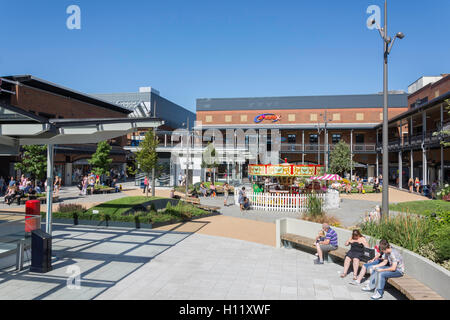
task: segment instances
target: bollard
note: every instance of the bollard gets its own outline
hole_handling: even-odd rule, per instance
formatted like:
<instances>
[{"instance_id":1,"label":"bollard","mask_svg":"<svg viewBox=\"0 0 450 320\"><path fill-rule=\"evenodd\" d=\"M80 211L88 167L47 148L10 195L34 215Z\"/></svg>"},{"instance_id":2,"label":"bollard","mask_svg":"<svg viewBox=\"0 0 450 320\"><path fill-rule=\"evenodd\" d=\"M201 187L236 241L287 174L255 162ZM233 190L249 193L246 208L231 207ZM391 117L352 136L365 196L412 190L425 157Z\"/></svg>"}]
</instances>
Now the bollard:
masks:
<instances>
[{"instance_id":1,"label":"bollard","mask_svg":"<svg viewBox=\"0 0 450 320\"><path fill-rule=\"evenodd\" d=\"M30 200L26 202L26 206L25 227L25 232L30 234L33 230L40 229L40 201L36 200Z\"/></svg>"}]
</instances>

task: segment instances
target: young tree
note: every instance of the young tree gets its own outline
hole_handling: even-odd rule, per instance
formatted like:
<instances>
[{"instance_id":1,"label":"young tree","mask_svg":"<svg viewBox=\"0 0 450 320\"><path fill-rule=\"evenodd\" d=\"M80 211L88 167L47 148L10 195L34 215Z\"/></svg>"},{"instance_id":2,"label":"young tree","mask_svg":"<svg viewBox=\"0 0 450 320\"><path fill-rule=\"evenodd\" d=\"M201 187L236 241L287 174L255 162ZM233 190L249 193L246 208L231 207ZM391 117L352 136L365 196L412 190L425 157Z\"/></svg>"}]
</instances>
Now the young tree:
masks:
<instances>
[{"instance_id":1,"label":"young tree","mask_svg":"<svg viewBox=\"0 0 450 320\"><path fill-rule=\"evenodd\" d=\"M24 174L31 175L31 177L40 180L44 179L46 174L47 168L47 146L41 146L31 145L29 146L23 146L23 152L21 156L21 162L15 164L15 169L20 171Z\"/></svg>"},{"instance_id":2,"label":"young tree","mask_svg":"<svg viewBox=\"0 0 450 320\"><path fill-rule=\"evenodd\" d=\"M146 134L144 140L140 142L139 149L136 153L136 161L140 170L145 173L148 177L151 175L152 169L156 169L157 165L158 158L157 154L156 149L159 143L158 137L155 137L153 130L149 130ZM148 198L148 187L146 190L146 195ZM151 191L154 193L154 190Z\"/></svg>"},{"instance_id":3,"label":"young tree","mask_svg":"<svg viewBox=\"0 0 450 320\"><path fill-rule=\"evenodd\" d=\"M345 172L348 172L354 169L354 164L350 161L351 155L350 148L348 144L341 140L339 143L334 146L334 150L330 154L330 162L329 167L331 172L343 176Z\"/></svg>"},{"instance_id":4,"label":"young tree","mask_svg":"<svg viewBox=\"0 0 450 320\"><path fill-rule=\"evenodd\" d=\"M205 168L212 169L212 174L211 179L213 183L215 180L215 171L218 166L219 166L218 162L218 158L214 146L210 142L203 153L202 162L202 168Z\"/></svg>"},{"instance_id":5,"label":"young tree","mask_svg":"<svg viewBox=\"0 0 450 320\"><path fill-rule=\"evenodd\" d=\"M93 166L93 173L100 176L106 175L109 171L112 160L110 157L110 153L112 148L107 141L103 141L98 144L96 152L92 156L92 158L88 160L88 163Z\"/></svg>"}]
</instances>

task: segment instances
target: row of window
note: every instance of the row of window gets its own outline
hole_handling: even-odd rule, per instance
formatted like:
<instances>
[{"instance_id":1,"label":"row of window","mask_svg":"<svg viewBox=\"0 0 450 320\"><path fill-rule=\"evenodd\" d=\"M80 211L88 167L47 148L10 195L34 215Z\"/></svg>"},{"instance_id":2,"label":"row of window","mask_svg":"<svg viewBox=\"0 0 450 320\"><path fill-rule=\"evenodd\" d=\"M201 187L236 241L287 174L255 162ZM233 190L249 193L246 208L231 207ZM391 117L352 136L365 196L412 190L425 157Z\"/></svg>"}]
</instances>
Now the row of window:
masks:
<instances>
[{"instance_id":1,"label":"row of window","mask_svg":"<svg viewBox=\"0 0 450 320\"><path fill-rule=\"evenodd\" d=\"M355 113L355 120L358 121L364 121L365 117L364 113ZM332 120L335 121L341 121L341 114L339 113L334 113L332 116ZM314 122L318 121L318 114L310 114L310 122ZM288 114L288 121L291 122L295 122L296 120L296 114ZM225 115L225 122L231 123L233 120L233 116L231 115ZM208 115L206 116L205 117L205 122L209 123L213 122L213 117L212 115ZM248 116L244 114L245 115L240 115L240 121L243 122L248 122ZM379 118L381 122L383 119L383 113L380 113Z\"/></svg>"},{"instance_id":2,"label":"row of window","mask_svg":"<svg viewBox=\"0 0 450 320\"><path fill-rule=\"evenodd\" d=\"M297 135L295 134L289 134L287 138L287 142L291 144L293 144L297 143ZM364 134L355 134L355 143L358 144L364 144ZM309 137L309 143L312 144L317 144L318 142L318 134L310 134ZM337 144L342 138L341 134L332 134L331 136L332 140L332 144Z\"/></svg>"}]
</instances>

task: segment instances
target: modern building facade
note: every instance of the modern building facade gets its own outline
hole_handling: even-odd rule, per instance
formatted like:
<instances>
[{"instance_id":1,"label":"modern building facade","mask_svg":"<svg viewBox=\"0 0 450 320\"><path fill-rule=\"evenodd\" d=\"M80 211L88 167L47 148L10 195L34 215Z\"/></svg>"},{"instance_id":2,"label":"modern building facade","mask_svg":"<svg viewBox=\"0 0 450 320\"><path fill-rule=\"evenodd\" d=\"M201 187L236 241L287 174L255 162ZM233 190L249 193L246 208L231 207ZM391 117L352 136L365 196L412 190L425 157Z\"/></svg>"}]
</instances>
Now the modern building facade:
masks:
<instances>
[{"instance_id":1,"label":"modern building facade","mask_svg":"<svg viewBox=\"0 0 450 320\"><path fill-rule=\"evenodd\" d=\"M176 185L176 181L173 177L178 176L181 170L179 165L175 161L171 161L172 154L170 148L174 143L172 136L174 130L182 128L193 127L196 115L185 108L161 96L159 91L151 87L141 87L138 92L99 94L93 94L94 97L122 106L131 112L130 117L156 117L163 120L164 124L157 129L157 134L160 144L160 148L158 148L158 158L159 164L162 168L162 174L158 179L158 186ZM136 152L139 148L139 144L144 138L147 131L144 127L143 129L124 138L123 150L132 153ZM129 156L130 164L132 156Z\"/></svg>"},{"instance_id":2,"label":"modern building facade","mask_svg":"<svg viewBox=\"0 0 450 320\"><path fill-rule=\"evenodd\" d=\"M377 138L375 129L382 120L383 94L360 95L314 96L254 98L197 99L197 122L201 124L202 131L216 130L225 136L227 130L241 130L248 132L248 136L257 135L257 147L261 147L261 140L267 140L267 150L271 150L273 144L277 143L276 138L272 137L271 130L280 130L280 144L279 153L276 160L282 161L286 160L293 164L319 164L328 166L329 156L335 144L342 140L351 145L352 157L355 167L353 174L365 177L374 177L376 172ZM408 94L395 92L389 95L389 117L393 118L408 110ZM275 160L258 157L257 163L268 164ZM246 160L241 169L242 173L245 178L249 159ZM251 137L246 137L245 149L249 150Z\"/></svg>"},{"instance_id":3,"label":"modern building facade","mask_svg":"<svg viewBox=\"0 0 450 320\"><path fill-rule=\"evenodd\" d=\"M410 177L419 179L425 185L430 185L434 182L445 183L450 181L450 148L445 146L441 143L450 142L450 136L439 134L442 130L450 131L450 117L448 113L448 102L450 98L450 75L446 74L436 77L422 77L408 87L411 94L408 97L408 111L389 119L389 176L391 184L397 185L401 188L407 188L407 184ZM382 126L378 124L376 128L379 138L377 142L377 151L381 158L381 138Z\"/></svg>"}]
</instances>

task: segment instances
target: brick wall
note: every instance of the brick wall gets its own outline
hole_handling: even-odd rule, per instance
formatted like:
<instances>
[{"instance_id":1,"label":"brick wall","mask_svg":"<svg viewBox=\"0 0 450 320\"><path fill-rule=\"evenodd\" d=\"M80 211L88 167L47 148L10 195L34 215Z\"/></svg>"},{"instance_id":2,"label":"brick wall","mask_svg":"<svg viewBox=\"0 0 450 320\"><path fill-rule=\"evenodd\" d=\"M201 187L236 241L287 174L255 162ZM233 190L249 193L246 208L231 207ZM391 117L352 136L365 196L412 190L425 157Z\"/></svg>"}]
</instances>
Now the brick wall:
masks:
<instances>
[{"instance_id":1,"label":"brick wall","mask_svg":"<svg viewBox=\"0 0 450 320\"><path fill-rule=\"evenodd\" d=\"M43 113L53 115L53 118L61 118L61 117L70 119L89 118L122 118L127 117L127 114L76 100L61 96L41 90L25 86L18 85L16 88L16 95L11 97L11 104L24 110L32 112L36 114Z\"/></svg>"}]
</instances>

